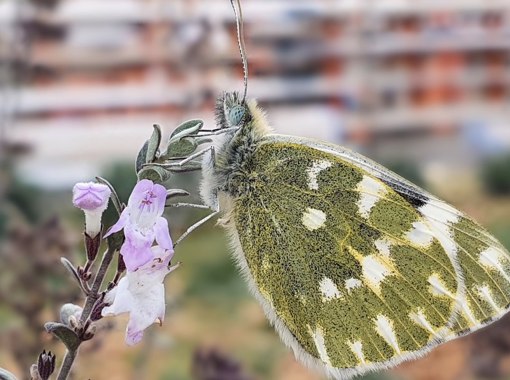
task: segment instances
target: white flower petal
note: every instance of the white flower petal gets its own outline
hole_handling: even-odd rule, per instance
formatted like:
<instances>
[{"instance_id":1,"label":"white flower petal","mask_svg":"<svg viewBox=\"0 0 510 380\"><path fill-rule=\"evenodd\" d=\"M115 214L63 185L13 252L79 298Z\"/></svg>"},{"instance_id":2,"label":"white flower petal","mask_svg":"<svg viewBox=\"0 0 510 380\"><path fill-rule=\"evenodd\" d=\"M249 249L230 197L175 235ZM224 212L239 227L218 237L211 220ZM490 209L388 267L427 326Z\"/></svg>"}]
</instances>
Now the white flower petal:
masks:
<instances>
[{"instance_id":1,"label":"white flower petal","mask_svg":"<svg viewBox=\"0 0 510 380\"><path fill-rule=\"evenodd\" d=\"M111 291L115 291L114 296L113 303L109 306L105 307L102 311L102 316L111 315L117 315L125 313L130 312L135 301L133 295L128 291L129 283L128 279L125 277L120 280L118 286ZM107 293L106 301L110 301L111 295L109 297Z\"/></svg>"},{"instance_id":2,"label":"white flower petal","mask_svg":"<svg viewBox=\"0 0 510 380\"><path fill-rule=\"evenodd\" d=\"M108 293L105 299L108 301L113 299L111 306L105 307L102 312L102 316L109 315L116 315L128 312L130 316L126 332L126 343L130 345L138 343L142 338L144 330L157 321L163 321L165 313L165 291L163 283L164 278L169 272L173 271L176 267L168 268L169 261L173 252L154 248L154 255L157 257L152 262L143 266L135 272L127 272L126 276L122 278L117 286L113 291Z\"/></svg>"}]
</instances>

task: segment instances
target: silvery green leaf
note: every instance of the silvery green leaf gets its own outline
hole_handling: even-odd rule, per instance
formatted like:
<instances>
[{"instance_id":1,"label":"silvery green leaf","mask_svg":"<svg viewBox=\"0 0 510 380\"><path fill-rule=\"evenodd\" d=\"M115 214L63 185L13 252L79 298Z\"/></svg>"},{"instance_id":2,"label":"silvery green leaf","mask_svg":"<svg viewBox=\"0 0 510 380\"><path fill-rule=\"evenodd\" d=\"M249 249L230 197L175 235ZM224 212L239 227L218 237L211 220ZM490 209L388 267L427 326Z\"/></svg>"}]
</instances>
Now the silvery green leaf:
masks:
<instances>
[{"instance_id":1,"label":"silvery green leaf","mask_svg":"<svg viewBox=\"0 0 510 380\"><path fill-rule=\"evenodd\" d=\"M138 180L146 179L150 180L156 183L162 183L166 181L170 178L170 172L164 168L155 165L153 166L147 166L142 169L138 174Z\"/></svg>"},{"instance_id":2,"label":"silvery green leaf","mask_svg":"<svg viewBox=\"0 0 510 380\"><path fill-rule=\"evenodd\" d=\"M175 140L174 142L169 143L165 154L160 158L167 160L177 157L185 157L191 154L197 149L198 145L196 139L188 137L184 137L179 140Z\"/></svg>"},{"instance_id":3,"label":"silvery green leaf","mask_svg":"<svg viewBox=\"0 0 510 380\"><path fill-rule=\"evenodd\" d=\"M137 156L135 164L135 168L137 173L143 168L143 165L147 163L146 160L148 150L149 142L150 141L146 141L140 150Z\"/></svg>"},{"instance_id":4,"label":"silvery green leaf","mask_svg":"<svg viewBox=\"0 0 510 380\"><path fill-rule=\"evenodd\" d=\"M70 273L77 282L82 291L87 295L88 291L85 287L76 268L74 266L70 261L63 257L62 256L61 261L61 262L64 266Z\"/></svg>"},{"instance_id":5,"label":"silvery green leaf","mask_svg":"<svg viewBox=\"0 0 510 380\"><path fill-rule=\"evenodd\" d=\"M0 368L0 380L17 380L17 378L10 372L2 368Z\"/></svg>"},{"instance_id":6,"label":"silvery green leaf","mask_svg":"<svg viewBox=\"0 0 510 380\"><path fill-rule=\"evenodd\" d=\"M153 132L148 142L147 150L146 155L146 159L145 163L149 163L153 162L156 158L159 147L161 142L162 134L160 126L154 123L153 128Z\"/></svg>"},{"instance_id":7,"label":"silvery green leaf","mask_svg":"<svg viewBox=\"0 0 510 380\"><path fill-rule=\"evenodd\" d=\"M76 269L71 262L67 259L63 257L59 260L61 260L61 262L64 266L79 283L81 283L81 280L79 275Z\"/></svg>"},{"instance_id":8,"label":"silvery green leaf","mask_svg":"<svg viewBox=\"0 0 510 380\"><path fill-rule=\"evenodd\" d=\"M175 129L171 135L169 140L169 144L179 140L184 137L197 133L201 129L203 125L203 120L194 119L185 122L180 125Z\"/></svg>"},{"instance_id":9,"label":"silvery green leaf","mask_svg":"<svg viewBox=\"0 0 510 380\"><path fill-rule=\"evenodd\" d=\"M110 188L111 192L111 193L110 200L111 198L113 204L119 215L120 215L123 209L123 206L114 187L107 180L99 176L95 178L98 182L106 185Z\"/></svg>"},{"instance_id":10,"label":"silvery green leaf","mask_svg":"<svg viewBox=\"0 0 510 380\"><path fill-rule=\"evenodd\" d=\"M153 127L153 132L151 136L144 144L140 150L137 156L135 166L137 173L141 171L144 164L153 162L157 158L157 154L159 146L161 142L162 134L161 129L159 125L155 124Z\"/></svg>"},{"instance_id":11,"label":"silvery green leaf","mask_svg":"<svg viewBox=\"0 0 510 380\"><path fill-rule=\"evenodd\" d=\"M184 190L180 189L171 189L167 190L167 195L166 199L170 199L176 197L182 196L186 196L190 195L190 193Z\"/></svg>"},{"instance_id":12,"label":"silvery green leaf","mask_svg":"<svg viewBox=\"0 0 510 380\"><path fill-rule=\"evenodd\" d=\"M168 169L172 172L179 173L186 172L197 171L202 169L202 165L199 163L194 162L190 162L182 166L178 166L172 167Z\"/></svg>"},{"instance_id":13,"label":"silvery green leaf","mask_svg":"<svg viewBox=\"0 0 510 380\"><path fill-rule=\"evenodd\" d=\"M69 351L75 351L79 346L81 342L78 336L75 332L65 325L61 323L51 322L47 322L44 326L47 332L51 333L62 341Z\"/></svg>"}]
</instances>

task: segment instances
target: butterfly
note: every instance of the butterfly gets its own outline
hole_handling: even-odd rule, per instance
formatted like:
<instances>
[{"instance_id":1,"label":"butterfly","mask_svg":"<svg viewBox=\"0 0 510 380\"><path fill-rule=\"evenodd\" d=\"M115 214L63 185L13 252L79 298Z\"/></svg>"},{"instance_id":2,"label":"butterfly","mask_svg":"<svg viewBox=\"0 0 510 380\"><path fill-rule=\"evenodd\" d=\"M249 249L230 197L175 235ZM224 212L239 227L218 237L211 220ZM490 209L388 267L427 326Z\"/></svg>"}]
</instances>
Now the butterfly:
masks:
<instances>
[{"instance_id":1,"label":"butterfly","mask_svg":"<svg viewBox=\"0 0 510 380\"><path fill-rule=\"evenodd\" d=\"M368 158L339 146L309 139L272 133L263 111L254 100L246 100L248 70L243 37L241 4L232 0L237 22L238 37L245 74L244 94L226 93L218 99L216 109L217 129L211 146L186 158L180 166L202 156L201 168L203 175L200 192L205 205L215 211L191 228L185 235L220 212L239 267L251 290L285 344L293 350L297 359L335 379L347 379L367 372L388 368L404 361L420 357L438 345L479 329L499 319L510 308L510 257L508 251L482 227L458 210Z\"/></svg>"}]
</instances>

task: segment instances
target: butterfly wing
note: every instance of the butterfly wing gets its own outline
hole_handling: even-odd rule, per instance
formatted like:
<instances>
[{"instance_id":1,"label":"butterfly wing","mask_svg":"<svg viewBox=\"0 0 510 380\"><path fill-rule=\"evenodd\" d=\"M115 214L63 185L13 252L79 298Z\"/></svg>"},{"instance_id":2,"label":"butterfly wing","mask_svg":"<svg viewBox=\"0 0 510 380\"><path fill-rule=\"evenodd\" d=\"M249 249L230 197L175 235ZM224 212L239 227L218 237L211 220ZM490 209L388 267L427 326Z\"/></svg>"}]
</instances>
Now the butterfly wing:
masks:
<instances>
[{"instance_id":1,"label":"butterfly wing","mask_svg":"<svg viewBox=\"0 0 510 380\"><path fill-rule=\"evenodd\" d=\"M428 226L450 256L460 276L458 280L460 286L457 298L458 304L456 321L452 327L452 333L447 339L458 337L478 329L498 319L508 311L510 302L510 255L502 244L477 223L448 204L377 163L357 153L335 145L296 137L280 135L272 135L267 138L273 142L282 142L303 145L338 157L381 180L402 197L425 217ZM473 314L471 310L478 310Z\"/></svg>"},{"instance_id":2,"label":"butterfly wing","mask_svg":"<svg viewBox=\"0 0 510 380\"><path fill-rule=\"evenodd\" d=\"M500 244L480 227L453 208L378 165L333 145L322 145L311 140L269 134L257 149L249 165L247 189L231 201L229 218L231 235L239 263L253 291L282 338L307 365L320 368L334 378L345 378L371 370L383 368L419 356L438 344L468 331L478 328L502 315L509 306L510 284L508 274L508 254Z\"/></svg>"}]
</instances>

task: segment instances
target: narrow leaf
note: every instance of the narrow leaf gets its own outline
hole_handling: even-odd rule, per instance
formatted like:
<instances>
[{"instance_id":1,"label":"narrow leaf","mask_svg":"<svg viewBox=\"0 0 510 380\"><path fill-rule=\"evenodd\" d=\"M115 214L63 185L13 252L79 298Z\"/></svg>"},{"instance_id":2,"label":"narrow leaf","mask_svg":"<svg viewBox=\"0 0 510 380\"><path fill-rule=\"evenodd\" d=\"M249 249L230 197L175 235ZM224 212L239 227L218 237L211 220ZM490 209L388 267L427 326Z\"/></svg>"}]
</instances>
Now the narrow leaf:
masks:
<instances>
[{"instance_id":1,"label":"narrow leaf","mask_svg":"<svg viewBox=\"0 0 510 380\"><path fill-rule=\"evenodd\" d=\"M173 132L170 137L169 142L170 143L177 141L184 137L197 133L203 126L203 121L198 119L194 119L185 122L178 126Z\"/></svg>"},{"instance_id":2,"label":"narrow leaf","mask_svg":"<svg viewBox=\"0 0 510 380\"><path fill-rule=\"evenodd\" d=\"M180 189L169 189L168 191L167 189L167 194L166 198L167 200L175 197L184 196L189 196L190 194L190 193L184 190Z\"/></svg>"},{"instance_id":3,"label":"narrow leaf","mask_svg":"<svg viewBox=\"0 0 510 380\"><path fill-rule=\"evenodd\" d=\"M161 142L162 136L162 134L160 126L154 123L153 128L153 132L148 142L147 150L145 159L145 163L149 163L153 162L156 158L159 147Z\"/></svg>"},{"instance_id":4,"label":"narrow leaf","mask_svg":"<svg viewBox=\"0 0 510 380\"><path fill-rule=\"evenodd\" d=\"M76 351L79 346L81 341L76 333L64 324L55 322L49 322L44 325L47 332L51 333L63 342L67 349L72 352Z\"/></svg>"},{"instance_id":5,"label":"narrow leaf","mask_svg":"<svg viewBox=\"0 0 510 380\"><path fill-rule=\"evenodd\" d=\"M173 142L168 145L166 152L161 158L165 160L169 160L175 157L186 157L192 154L197 149L198 145L197 141L193 138L186 137L179 140Z\"/></svg>"},{"instance_id":6,"label":"narrow leaf","mask_svg":"<svg viewBox=\"0 0 510 380\"><path fill-rule=\"evenodd\" d=\"M69 260L63 257L60 260L61 262L64 266L78 282L80 284L81 284L81 280L76 268L73 265Z\"/></svg>"},{"instance_id":7,"label":"narrow leaf","mask_svg":"<svg viewBox=\"0 0 510 380\"><path fill-rule=\"evenodd\" d=\"M138 174L138 179L140 180L144 179L148 179L156 183L162 183L166 181L170 178L171 174L168 170L159 166L145 166Z\"/></svg>"},{"instance_id":8,"label":"narrow leaf","mask_svg":"<svg viewBox=\"0 0 510 380\"><path fill-rule=\"evenodd\" d=\"M169 171L177 173L189 172L193 171L197 171L202 170L202 165L199 163L194 163L192 162L180 167L178 166L168 168Z\"/></svg>"},{"instance_id":9,"label":"narrow leaf","mask_svg":"<svg viewBox=\"0 0 510 380\"><path fill-rule=\"evenodd\" d=\"M146 160L149 144L149 140L147 140L142 147L138 153L135 164L135 168L137 173L143 168L143 165L147 163Z\"/></svg>"}]
</instances>

